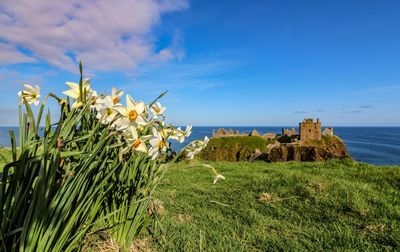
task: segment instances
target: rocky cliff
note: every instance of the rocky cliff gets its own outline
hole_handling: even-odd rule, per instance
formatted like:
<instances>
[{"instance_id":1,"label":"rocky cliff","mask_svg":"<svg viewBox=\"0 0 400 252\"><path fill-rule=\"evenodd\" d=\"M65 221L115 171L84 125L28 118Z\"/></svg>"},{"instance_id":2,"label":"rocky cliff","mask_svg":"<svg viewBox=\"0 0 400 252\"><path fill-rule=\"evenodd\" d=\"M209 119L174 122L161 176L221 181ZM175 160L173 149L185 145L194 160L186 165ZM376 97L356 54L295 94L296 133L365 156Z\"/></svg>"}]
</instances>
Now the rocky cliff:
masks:
<instances>
[{"instance_id":1,"label":"rocky cliff","mask_svg":"<svg viewBox=\"0 0 400 252\"><path fill-rule=\"evenodd\" d=\"M322 144L317 142L313 143L309 143L304 145L300 143L298 144L280 144L273 146L267 154L259 158L263 158L267 161L271 162L294 161L321 161L328 160L334 158L341 159L350 157L345 145L339 138L333 136L331 140Z\"/></svg>"}]
</instances>

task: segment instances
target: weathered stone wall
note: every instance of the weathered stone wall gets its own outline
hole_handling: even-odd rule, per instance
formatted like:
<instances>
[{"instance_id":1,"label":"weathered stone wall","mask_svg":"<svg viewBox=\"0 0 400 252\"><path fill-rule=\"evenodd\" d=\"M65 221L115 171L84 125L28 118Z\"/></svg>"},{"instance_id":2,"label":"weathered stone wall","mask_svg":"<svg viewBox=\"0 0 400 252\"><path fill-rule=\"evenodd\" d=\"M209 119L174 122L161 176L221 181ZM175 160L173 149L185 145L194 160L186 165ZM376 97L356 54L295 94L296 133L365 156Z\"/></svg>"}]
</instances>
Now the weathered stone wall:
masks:
<instances>
[{"instance_id":1,"label":"weathered stone wall","mask_svg":"<svg viewBox=\"0 0 400 252\"><path fill-rule=\"evenodd\" d=\"M333 136L334 134L333 129L332 127L328 127L327 129L326 127L322 133L323 136Z\"/></svg>"},{"instance_id":2,"label":"weathered stone wall","mask_svg":"<svg viewBox=\"0 0 400 252\"><path fill-rule=\"evenodd\" d=\"M318 118L316 122L313 121L313 119L306 119L302 121L304 122L299 123L300 135L300 140L303 141L311 141L316 140L320 141L322 136L321 131L321 124Z\"/></svg>"}]
</instances>

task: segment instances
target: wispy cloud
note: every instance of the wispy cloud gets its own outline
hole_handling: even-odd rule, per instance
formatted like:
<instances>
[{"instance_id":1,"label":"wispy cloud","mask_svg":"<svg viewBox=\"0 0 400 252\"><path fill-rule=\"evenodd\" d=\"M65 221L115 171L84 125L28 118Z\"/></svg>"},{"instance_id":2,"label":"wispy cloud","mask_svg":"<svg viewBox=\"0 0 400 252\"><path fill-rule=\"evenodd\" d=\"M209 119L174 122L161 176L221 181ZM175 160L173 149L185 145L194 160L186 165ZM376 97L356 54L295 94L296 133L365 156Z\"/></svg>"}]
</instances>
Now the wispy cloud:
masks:
<instances>
[{"instance_id":1,"label":"wispy cloud","mask_svg":"<svg viewBox=\"0 0 400 252\"><path fill-rule=\"evenodd\" d=\"M341 95L347 96L351 96L363 94L369 94L367 95L376 94L385 94L393 92L397 92L400 91L400 85L398 84L394 85L378 85L375 87L369 87L361 89L354 91L344 93Z\"/></svg>"},{"instance_id":2,"label":"wispy cloud","mask_svg":"<svg viewBox=\"0 0 400 252\"><path fill-rule=\"evenodd\" d=\"M302 111L295 111L294 114L305 114L308 112L306 111L300 110Z\"/></svg>"},{"instance_id":3,"label":"wispy cloud","mask_svg":"<svg viewBox=\"0 0 400 252\"><path fill-rule=\"evenodd\" d=\"M11 44L1 43L0 44L0 64L5 64L26 63L32 63L37 61L33 58L24 54L24 53L19 52L16 46Z\"/></svg>"},{"instance_id":4,"label":"wispy cloud","mask_svg":"<svg viewBox=\"0 0 400 252\"><path fill-rule=\"evenodd\" d=\"M363 109L369 109L373 108L373 106L368 104L369 105L361 105L360 108Z\"/></svg>"},{"instance_id":5,"label":"wispy cloud","mask_svg":"<svg viewBox=\"0 0 400 252\"><path fill-rule=\"evenodd\" d=\"M351 110L347 109L342 109L342 111L341 109L342 113L351 114L355 114L364 112L362 110L354 109L349 109Z\"/></svg>"},{"instance_id":6,"label":"wispy cloud","mask_svg":"<svg viewBox=\"0 0 400 252\"><path fill-rule=\"evenodd\" d=\"M228 56L221 57L217 56L209 56L205 57L201 56L198 56L185 60L185 65L178 62L171 62L167 64L160 65L156 64L145 64L139 68L139 76L132 76L130 83L123 88L127 90L132 89L145 89L148 91L157 93L161 90L172 89L181 89L185 90L188 88L192 89L205 90L227 85L225 84L233 82L226 78L242 64L234 60L230 60Z\"/></svg>"},{"instance_id":7,"label":"wispy cloud","mask_svg":"<svg viewBox=\"0 0 400 252\"><path fill-rule=\"evenodd\" d=\"M3 0L0 4L0 39L4 42L0 44L0 63L5 64L27 62L44 61L54 66L73 71L78 60L82 59L88 68L98 70L110 70L133 69L143 62L154 62L180 58L184 57L184 52L180 45L179 35L175 34L170 45L158 50L155 49L156 38L152 31L155 25L161 23L161 16L166 13L188 9L188 2L184 0L120 0L116 1L100 0L84 1L76 0L64 1L42 0Z\"/></svg>"}]
</instances>

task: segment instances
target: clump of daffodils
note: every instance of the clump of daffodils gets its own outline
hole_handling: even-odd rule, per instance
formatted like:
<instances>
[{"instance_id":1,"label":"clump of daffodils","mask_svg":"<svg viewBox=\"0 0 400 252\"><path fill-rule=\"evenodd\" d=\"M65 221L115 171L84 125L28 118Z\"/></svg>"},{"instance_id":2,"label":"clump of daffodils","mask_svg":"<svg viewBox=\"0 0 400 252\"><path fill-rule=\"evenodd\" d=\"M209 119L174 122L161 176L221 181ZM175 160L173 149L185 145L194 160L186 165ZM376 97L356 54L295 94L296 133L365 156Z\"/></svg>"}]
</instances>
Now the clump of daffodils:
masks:
<instances>
[{"instance_id":1,"label":"clump of daffodils","mask_svg":"<svg viewBox=\"0 0 400 252\"><path fill-rule=\"evenodd\" d=\"M184 129L166 124L165 108L158 101L148 104L142 101L135 100L131 96L127 94L124 99L124 92L113 87L110 94L99 94L90 87L90 80L87 78L82 80L82 85L74 82L65 82L69 89L62 93L73 99L72 109L80 109L86 103L90 104L90 113L96 113L96 118L102 124L118 133L122 143L122 153L125 154L129 152L142 152L146 153L153 159L172 153L170 146L172 140L177 142L182 143L191 135L192 126L188 126ZM37 85L34 87L26 84L24 90L18 93L21 104L24 100L29 104L39 105L40 89ZM190 159L200 152L207 144L209 140L206 136L205 139L191 142L182 152ZM125 99L125 105L121 102Z\"/></svg>"}]
</instances>

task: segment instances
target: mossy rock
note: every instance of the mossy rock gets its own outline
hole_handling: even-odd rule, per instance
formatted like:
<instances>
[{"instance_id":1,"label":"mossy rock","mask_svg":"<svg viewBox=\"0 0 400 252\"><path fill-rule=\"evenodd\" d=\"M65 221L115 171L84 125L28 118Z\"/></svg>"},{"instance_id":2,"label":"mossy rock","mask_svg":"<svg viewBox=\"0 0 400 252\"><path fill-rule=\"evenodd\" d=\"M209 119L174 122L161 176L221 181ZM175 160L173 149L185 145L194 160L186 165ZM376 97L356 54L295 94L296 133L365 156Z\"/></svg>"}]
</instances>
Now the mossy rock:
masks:
<instances>
[{"instance_id":1,"label":"mossy rock","mask_svg":"<svg viewBox=\"0 0 400 252\"><path fill-rule=\"evenodd\" d=\"M287 145L283 144L275 147L270 150L268 157L268 161L272 162L295 161L322 161L332 159L340 159L349 158L350 156L344 143L339 137L335 136L323 136L321 141L312 141L300 142L293 144L289 144Z\"/></svg>"},{"instance_id":2,"label":"mossy rock","mask_svg":"<svg viewBox=\"0 0 400 252\"><path fill-rule=\"evenodd\" d=\"M205 160L214 161L246 161L250 159L252 153L254 153L257 149L262 152L267 152L267 144L271 143L271 141L267 141L259 136L239 136L237 137L223 137L219 138L211 139L207 146L199 155L199 157Z\"/></svg>"}]
</instances>

